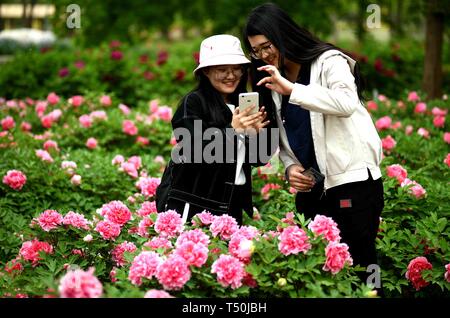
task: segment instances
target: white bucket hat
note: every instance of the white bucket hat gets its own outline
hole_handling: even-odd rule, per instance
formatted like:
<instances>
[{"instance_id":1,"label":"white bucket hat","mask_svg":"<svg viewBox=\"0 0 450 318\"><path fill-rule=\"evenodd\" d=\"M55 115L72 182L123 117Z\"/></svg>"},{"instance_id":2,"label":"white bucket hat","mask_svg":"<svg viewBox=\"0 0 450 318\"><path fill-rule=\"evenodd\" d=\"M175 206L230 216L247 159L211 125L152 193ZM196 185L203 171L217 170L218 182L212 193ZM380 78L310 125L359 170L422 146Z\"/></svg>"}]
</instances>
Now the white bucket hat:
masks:
<instances>
[{"instance_id":1,"label":"white bucket hat","mask_svg":"<svg viewBox=\"0 0 450 318\"><path fill-rule=\"evenodd\" d=\"M225 65L246 64L251 63L246 57L241 47L240 41L237 37L230 35L223 34L219 35L216 35L209 37L202 41L200 48L199 64L193 72L195 74L200 69L208 66Z\"/></svg>"}]
</instances>

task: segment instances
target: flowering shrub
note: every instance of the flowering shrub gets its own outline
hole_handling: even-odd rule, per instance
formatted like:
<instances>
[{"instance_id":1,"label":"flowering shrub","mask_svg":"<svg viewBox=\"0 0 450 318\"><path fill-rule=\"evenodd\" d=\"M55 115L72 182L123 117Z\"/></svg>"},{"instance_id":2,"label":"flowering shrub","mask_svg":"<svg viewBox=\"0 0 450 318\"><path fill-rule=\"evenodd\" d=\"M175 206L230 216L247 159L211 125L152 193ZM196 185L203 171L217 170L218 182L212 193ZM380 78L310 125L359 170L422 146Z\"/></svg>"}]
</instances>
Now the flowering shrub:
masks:
<instances>
[{"instance_id":1,"label":"flowering shrub","mask_svg":"<svg viewBox=\"0 0 450 318\"><path fill-rule=\"evenodd\" d=\"M237 226L236 221L228 215L213 216L206 212L194 217L194 223L181 225L181 215L173 211L149 215L153 222L146 230L148 238L133 230L143 217L134 212L131 220L121 224L99 219L87 220L72 211L64 217L54 210L48 210L39 215L38 220L49 220L44 228L40 223L31 223L28 235L35 238L24 243L18 254L0 276L1 286L0 293L7 295L18 291L31 297L113 297L118 290L123 295L151 296L147 290L161 290L156 296L194 297L205 296L221 297L270 295L274 297L287 296L295 297L364 296L371 289L360 282L354 272L347 245L338 242L339 231L331 219L321 217L321 225L314 226L316 233L301 225L306 224L302 217L297 221L290 218L291 226L280 220L278 230L265 232L252 226ZM116 206L123 210L126 205L112 202L101 207L105 218ZM329 242L323 233L333 233L333 241ZM203 223L204 215L209 215L212 222ZM280 277L287 281L280 286ZM63 222L67 219L78 222ZM171 292L166 295L163 290Z\"/></svg>"},{"instance_id":2,"label":"flowering shrub","mask_svg":"<svg viewBox=\"0 0 450 318\"><path fill-rule=\"evenodd\" d=\"M0 187L0 293L5 296L62 297L61 286L71 295L95 297L236 297L244 296L313 297L366 296L369 289L359 281L350 255L334 221L319 215L312 220L306 220L295 212L294 192L285 182L283 169L276 169L276 160L271 163L273 174L264 174L262 167L252 170L255 211L252 219L244 215L244 226L238 226L233 218L226 216L218 218L206 212L198 214L191 224L183 224L178 214L172 211L161 214L156 213L154 195L171 149L170 111L158 101L142 102L136 107L128 107L113 94L96 93L76 94L67 100L57 92L49 92L41 99L8 100L0 98L0 120L2 124L0 135L0 173L2 180ZM448 160L450 134L447 121L441 120L436 124L435 117L447 117L448 100L427 101L424 112L415 112L421 94L411 92L404 100L394 101L382 95L370 102L370 110L382 139L388 140L381 167L383 174L385 201L377 242L384 292L389 297L415 297L438 296L449 292L450 232L447 189L450 170ZM66 282L86 282L87 289L75 289ZM85 143L90 138L96 139L97 147L89 150ZM409 262L425 256L427 262ZM136 126L137 136L131 133Z\"/></svg>"}]
</instances>

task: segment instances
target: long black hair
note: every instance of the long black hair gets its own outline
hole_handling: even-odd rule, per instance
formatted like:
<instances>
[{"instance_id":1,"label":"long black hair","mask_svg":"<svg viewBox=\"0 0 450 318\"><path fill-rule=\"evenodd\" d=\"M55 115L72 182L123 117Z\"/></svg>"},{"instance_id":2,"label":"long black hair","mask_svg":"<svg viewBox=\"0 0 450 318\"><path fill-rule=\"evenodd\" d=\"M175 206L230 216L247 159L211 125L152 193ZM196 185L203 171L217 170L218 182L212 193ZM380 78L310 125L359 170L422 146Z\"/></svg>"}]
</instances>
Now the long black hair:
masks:
<instances>
[{"instance_id":1,"label":"long black hair","mask_svg":"<svg viewBox=\"0 0 450 318\"><path fill-rule=\"evenodd\" d=\"M309 64L324 52L333 49L349 54L341 49L332 44L321 41L306 29L300 26L283 10L278 6L272 3L267 3L254 8L249 15L243 33L243 40L246 48L249 52L253 51L248 39L249 36L264 35L280 51L280 71L284 76L284 71L283 67L285 58L299 64ZM253 89L260 92L264 103L271 104L271 95L267 88L257 88L256 84L259 80L268 75L255 69L265 64L263 61L252 58L251 75ZM364 81L361 75L358 63L355 64L354 71L355 82L359 99L363 102Z\"/></svg>"},{"instance_id":2,"label":"long black hair","mask_svg":"<svg viewBox=\"0 0 450 318\"><path fill-rule=\"evenodd\" d=\"M180 105L184 104L184 100L194 92L201 95L197 97L204 100L201 101L202 106L205 107L204 112L209 115L209 118L205 118L210 126L217 127L224 127L230 124L232 117L227 110L228 108L221 94L214 88L209 79L204 73L202 68L195 74L198 85L190 92L182 98ZM243 70L243 74L235 91L229 95L229 102L238 107L238 94L247 92L248 70L248 64L242 65Z\"/></svg>"}]
</instances>

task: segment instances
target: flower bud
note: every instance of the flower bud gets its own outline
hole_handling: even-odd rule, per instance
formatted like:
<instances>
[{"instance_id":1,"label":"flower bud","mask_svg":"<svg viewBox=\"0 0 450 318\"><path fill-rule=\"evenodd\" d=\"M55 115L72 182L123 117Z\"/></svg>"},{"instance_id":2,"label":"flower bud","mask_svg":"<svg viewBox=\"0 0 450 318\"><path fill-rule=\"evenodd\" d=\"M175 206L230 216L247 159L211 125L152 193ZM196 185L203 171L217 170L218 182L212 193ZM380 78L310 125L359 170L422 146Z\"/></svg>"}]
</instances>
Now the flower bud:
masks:
<instances>
[{"instance_id":1,"label":"flower bud","mask_svg":"<svg viewBox=\"0 0 450 318\"><path fill-rule=\"evenodd\" d=\"M277 285L281 287L286 286L287 282L288 281L284 278L279 278L277 282Z\"/></svg>"}]
</instances>

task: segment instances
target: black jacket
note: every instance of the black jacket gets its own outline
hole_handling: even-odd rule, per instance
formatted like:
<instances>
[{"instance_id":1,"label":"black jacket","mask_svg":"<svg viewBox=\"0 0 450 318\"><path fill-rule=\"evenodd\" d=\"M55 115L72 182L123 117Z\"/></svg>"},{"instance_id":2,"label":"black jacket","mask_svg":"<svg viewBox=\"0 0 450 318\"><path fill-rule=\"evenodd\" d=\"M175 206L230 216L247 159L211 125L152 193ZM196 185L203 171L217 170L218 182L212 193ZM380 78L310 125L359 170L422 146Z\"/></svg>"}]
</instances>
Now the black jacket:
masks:
<instances>
[{"instance_id":1,"label":"black jacket","mask_svg":"<svg viewBox=\"0 0 450 318\"><path fill-rule=\"evenodd\" d=\"M191 133L191 149L194 150L194 139L201 146L201 153L212 142L208 140L203 140L202 136L206 129L211 128L217 131L215 135L222 136L222 143L224 149L221 163L208 163L203 156L194 162L193 150L191 154L180 151L183 156L184 163L178 163L175 159L172 174L172 187L202 197L212 200L229 203L236 208L236 203L250 215L253 213L252 198L251 165L249 161L249 137L236 135L231 127L232 113L225 105L221 113L227 124L217 125L212 118L211 112L208 108L208 103L199 90L185 97L172 118L172 129L185 128ZM237 144L237 138L241 138L246 144L246 159L243 165L246 183L240 186L234 186L236 172ZM225 149L234 143L236 146L228 161L225 155ZM201 130L195 131L194 124L196 120L201 120ZM182 147L183 141L181 136L177 136L178 147ZM259 161L252 164L258 166L268 163ZM234 190L239 189L239 194ZM273 155L274 150L270 149Z\"/></svg>"}]
</instances>

